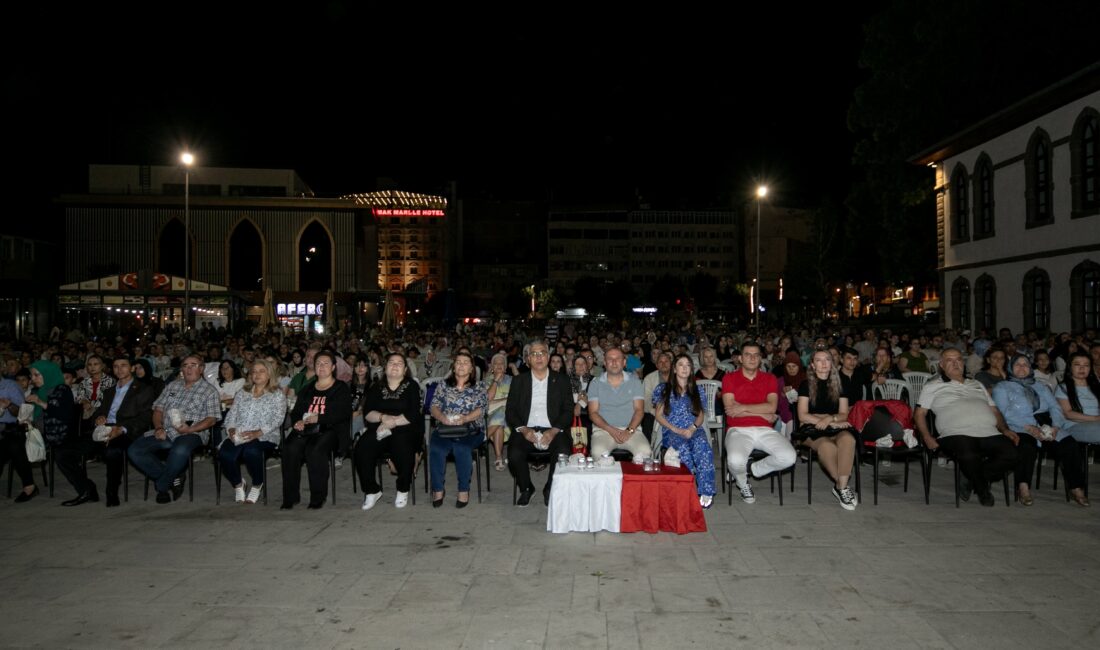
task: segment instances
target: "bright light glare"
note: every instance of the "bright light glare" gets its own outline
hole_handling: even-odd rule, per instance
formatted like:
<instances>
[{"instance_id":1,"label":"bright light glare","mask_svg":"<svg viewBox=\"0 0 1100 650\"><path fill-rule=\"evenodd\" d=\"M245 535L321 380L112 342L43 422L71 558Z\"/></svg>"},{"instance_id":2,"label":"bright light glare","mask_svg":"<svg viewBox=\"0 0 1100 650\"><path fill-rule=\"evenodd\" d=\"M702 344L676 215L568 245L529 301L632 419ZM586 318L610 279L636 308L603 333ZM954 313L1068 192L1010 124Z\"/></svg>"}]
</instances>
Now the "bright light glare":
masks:
<instances>
[{"instance_id":1,"label":"bright light glare","mask_svg":"<svg viewBox=\"0 0 1100 650\"><path fill-rule=\"evenodd\" d=\"M757 187L756 193L758 198L762 198L766 197L768 190L767 186L762 185Z\"/></svg>"},{"instance_id":2,"label":"bright light glare","mask_svg":"<svg viewBox=\"0 0 1100 650\"><path fill-rule=\"evenodd\" d=\"M194 162L194 157L190 152L185 152L181 154L180 159L182 163L187 166L191 166Z\"/></svg>"}]
</instances>

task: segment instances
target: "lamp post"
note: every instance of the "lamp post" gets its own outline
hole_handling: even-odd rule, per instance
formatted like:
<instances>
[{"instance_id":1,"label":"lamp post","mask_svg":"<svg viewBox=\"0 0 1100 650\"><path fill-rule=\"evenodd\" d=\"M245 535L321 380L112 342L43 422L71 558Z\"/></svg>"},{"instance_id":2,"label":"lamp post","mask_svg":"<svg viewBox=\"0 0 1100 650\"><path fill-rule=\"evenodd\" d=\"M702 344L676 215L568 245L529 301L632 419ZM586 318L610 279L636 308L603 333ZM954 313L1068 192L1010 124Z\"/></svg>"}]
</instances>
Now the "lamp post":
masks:
<instances>
[{"instance_id":1,"label":"lamp post","mask_svg":"<svg viewBox=\"0 0 1100 650\"><path fill-rule=\"evenodd\" d=\"M759 332L761 305L761 288L760 265L761 215L762 201L766 197L768 190L767 186L761 185L756 188L757 204L756 241L756 260L755 281L756 299L754 319L756 328Z\"/></svg>"},{"instance_id":2,"label":"lamp post","mask_svg":"<svg viewBox=\"0 0 1100 650\"><path fill-rule=\"evenodd\" d=\"M183 322L185 330L189 328L190 322L190 289L191 285L190 252L190 241L189 196L189 177L190 169L194 162L194 156L188 152L183 152L180 157L180 161L184 165L185 173L185 283L185 303L183 317Z\"/></svg>"}]
</instances>

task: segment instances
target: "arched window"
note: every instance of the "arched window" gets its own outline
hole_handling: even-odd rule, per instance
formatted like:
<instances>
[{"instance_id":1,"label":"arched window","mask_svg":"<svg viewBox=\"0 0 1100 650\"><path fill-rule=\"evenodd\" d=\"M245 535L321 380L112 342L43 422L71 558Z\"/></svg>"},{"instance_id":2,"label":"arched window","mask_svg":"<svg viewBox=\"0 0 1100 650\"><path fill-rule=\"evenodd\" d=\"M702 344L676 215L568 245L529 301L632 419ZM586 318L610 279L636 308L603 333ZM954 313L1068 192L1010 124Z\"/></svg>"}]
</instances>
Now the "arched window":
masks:
<instances>
[{"instance_id":1,"label":"arched window","mask_svg":"<svg viewBox=\"0 0 1100 650\"><path fill-rule=\"evenodd\" d=\"M1087 108L1080 115L1075 125L1071 139L1071 183L1073 208L1071 213L1074 218L1100 213L1100 114L1095 109Z\"/></svg>"},{"instance_id":2,"label":"arched window","mask_svg":"<svg viewBox=\"0 0 1100 650\"><path fill-rule=\"evenodd\" d=\"M974 239L985 238L994 236L994 201L993 178L993 167L988 155L983 153L976 164L973 180L974 218Z\"/></svg>"},{"instance_id":3,"label":"arched window","mask_svg":"<svg viewBox=\"0 0 1100 650\"><path fill-rule=\"evenodd\" d=\"M975 300L975 307L974 312L976 328L991 331L996 328L996 283L990 275L982 275L976 281L974 290Z\"/></svg>"},{"instance_id":4,"label":"arched window","mask_svg":"<svg viewBox=\"0 0 1100 650\"><path fill-rule=\"evenodd\" d=\"M970 237L969 198L968 177L965 167L961 164L956 166L951 178L951 183L949 188L952 225L952 243L969 241Z\"/></svg>"},{"instance_id":5,"label":"arched window","mask_svg":"<svg viewBox=\"0 0 1100 650\"><path fill-rule=\"evenodd\" d=\"M327 231L318 220L313 220L301 233L298 243L298 291L326 291L332 287L333 268L332 241Z\"/></svg>"},{"instance_id":6,"label":"arched window","mask_svg":"<svg viewBox=\"0 0 1100 650\"><path fill-rule=\"evenodd\" d=\"M1090 260L1086 260L1073 269L1070 280L1072 329L1078 332L1087 329L1095 329L1100 328L1100 265Z\"/></svg>"},{"instance_id":7,"label":"arched window","mask_svg":"<svg viewBox=\"0 0 1100 650\"><path fill-rule=\"evenodd\" d=\"M1024 325L1025 331L1034 329L1042 331L1048 330L1050 325L1050 279L1046 271L1038 268L1034 268L1025 275L1022 288L1023 292Z\"/></svg>"},{"instance_id":8,"label":"arched window","mask_svg":"<svg viewBox=\"0 0 1100 650\"><path fill-rule=\"evenodd\" d=\"M408 249L408 259L415 260L419 259L419 247L416 245L410 245Z\"/></svg>"},{"instance_id":9,"label":"arched window","mask_svg":"<svg viewBox=\"0 0 1100 650\"><path fill-rule=\"evenodd\" d=\"M971 329L971 308L970 303L971 297L971 293L969 281L965 277L960 277L955 279L952 285L952 301L953 323L954 328L960 330L966 330Z\"/></svg>"},{"instance_id":10,"label":"arched window","mask_svg":"<svg viewBox=\"0 0 1100 650\"><path fill-rule=\"evenodd\" d=\"M390 246L389 251L389 260L400 260L403 258L401 246Z\"/></svg>"},{"instance_id":11,"label":"arched window","mask_svg":"<svg viewBox=\"0 0 1100 650\"><path fill-rule=\"evenodd\" d=\"M246 291L259 291L263 289L263 241L260 233L253 222L248 219L242 219L235 227L229 239L229 255L228 286L234 289Z\"/></svg>"},{"instance_id":12,"label":"arched window","mask_svg":"<svg viewBox=\"0 0 1100 650\"><path fill-rule=\"evenodd\" d=\"M1038 128L1030 140L1025 160L1027 217L1026 216L1026 227L1033 227L1050 224L1054 222L1052 167L1052 148L1048 133Z\"/></svg>"}]
</instances>

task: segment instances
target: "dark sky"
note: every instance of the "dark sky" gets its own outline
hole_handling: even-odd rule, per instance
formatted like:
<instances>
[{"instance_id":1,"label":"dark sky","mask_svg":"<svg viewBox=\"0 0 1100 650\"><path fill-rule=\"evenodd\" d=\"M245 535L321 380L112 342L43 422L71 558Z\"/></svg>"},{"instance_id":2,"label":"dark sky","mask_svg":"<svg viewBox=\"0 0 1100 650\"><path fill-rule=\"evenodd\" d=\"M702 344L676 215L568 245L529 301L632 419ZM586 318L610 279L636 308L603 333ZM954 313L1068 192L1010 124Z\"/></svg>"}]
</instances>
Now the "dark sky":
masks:
<instances>
[{"instance_id":1,"label":"dark sky","mask_svg":"<svg viewBox=\"0 0 1100 650\"><path fill-rule=\"evenodd\" d=\"M358 4L330 2L288 10L261 3L244 10L213 4L147 3L125 10L87 9L87 16L32 8L9 23L3 96L8 129L4 166L25 213L48 209L50 198L67 191L84 191L88 163L172 164L182 146L189 144L204 165L294 168L321 197L374 189L375 177L392 177L408 190L435 191L454 178L464 194L567 201L628 199L637 190L657 207L729 205L732 196L748 193L757 178L765 178L792 202L811 203L826 195L841 199L847 193L851 147L845 116L860 73L857 63L869 3L838 3L806 10L789 4L749 11L732 4L708 12L687 8L679 15L596 16L586 9L547 5L526 16L515 12L391 15Z\"/></svg>"}]
</instances>

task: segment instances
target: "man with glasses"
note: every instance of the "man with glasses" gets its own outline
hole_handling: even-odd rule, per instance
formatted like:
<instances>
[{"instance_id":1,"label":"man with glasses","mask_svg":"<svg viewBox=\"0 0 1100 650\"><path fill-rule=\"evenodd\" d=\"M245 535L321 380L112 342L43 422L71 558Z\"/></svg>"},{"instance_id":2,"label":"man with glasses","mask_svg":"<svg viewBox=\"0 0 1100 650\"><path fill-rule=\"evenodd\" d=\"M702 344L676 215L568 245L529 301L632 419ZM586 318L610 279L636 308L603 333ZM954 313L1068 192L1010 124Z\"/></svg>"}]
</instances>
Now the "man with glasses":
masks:
<instances>
[{"instance_id":1,"label":"man with glasses","mask_svg":"<svg viewBox=\"0 0 1100 650\"><path fill-rule=\"evenodd\" d=\"M217 390L203 378L203 359L197 355L187 355L181 362L182 377L168 384L153 404L152 418L154 430L134 442L128 450L131 463L156 483L157 503L167 503L180 497L183 491L185 471L193 451L208 441L211 428L217 423L221 415L220 402ZM168 451L167 461L163 461L157 456L160 451Z\"/></svg>"},{"instance_id":2,"label":"man with glasses","mask_svg":"<svg viewBox=\"0 0 1100 650\"><path fill-rule=\"evenodd\" d=\"M790 467L796 461L796 453L788 439L774 429L778 396L778 381L775 375L761 370L762 351L758 344L746 341L741 350L741 368L724 376L722 384L722 400L726 415L727 428L725 443L727 458L727 469L739 488L743 501L749 505L755 502L753 490L748 481L748 459L753 450L758 449L767 453L767 457L754 463L751 468L754 477L759 478Z\"/></svg>"},{"instance_id":3,"label":"man with glasses","mask_svg":"<svg viewBox=\"0 0 1100 650\"><path fill-rule=\"evenodd\" d=\"M514 432L509 440L508 466L521 492L516 505L527 508L534 492L528 461L529 455L537 451L549 451L555 460L559 454L569 454L572 440L568 431L573 417L573 396L569 377L563 372L553 372L548 368L549 350L546 342L535 340L528 344L527 363L531 372L522 373L513 378L507 399L505 414L506 424ZM544 491L544 503L548 503L556 463L551 461Z\"/></svg>"}]
</instances>

